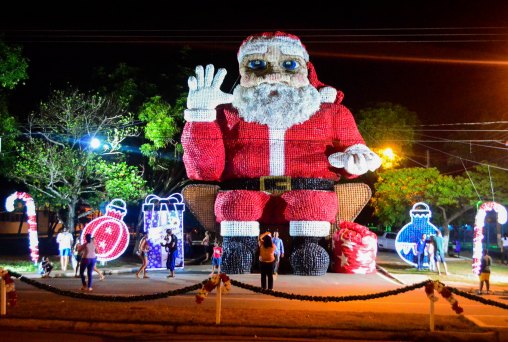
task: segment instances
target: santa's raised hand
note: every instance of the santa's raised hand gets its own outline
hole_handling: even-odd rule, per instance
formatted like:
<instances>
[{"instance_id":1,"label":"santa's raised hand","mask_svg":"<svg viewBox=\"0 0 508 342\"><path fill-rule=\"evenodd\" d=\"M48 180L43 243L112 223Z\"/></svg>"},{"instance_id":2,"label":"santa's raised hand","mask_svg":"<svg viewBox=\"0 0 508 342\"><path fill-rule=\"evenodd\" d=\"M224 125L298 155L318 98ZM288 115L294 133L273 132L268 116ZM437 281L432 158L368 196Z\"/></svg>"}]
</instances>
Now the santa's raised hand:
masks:
<instances>
[{"instance_id":1,"label":"santa's raised hand","mask_svg":"<svg viewBox=\"0 0 508 342\"><path fill-rule=\"evenodd\" d=\"M196 76L190 76L188 80L189 92L187 100L187 108L184 115L186 121L201 122L210 122L216 120L216 112L215 108L219 105L224 104L231 103L233 99L233 95L221 91L220 88L227 73L226 69L220 68L214 76L214 66L209 63L204 70L202 65L195 68Z\"/></svg>"},{"instance_id":2,"label":"santa's raised hand","mask_svg":"<svg viewBox=\"0 0 508 342\"><path fill-rule=\"evenodd\" d=\"M368 171L374 171L381 166L381 161L380 157L366 146L362 144L356 144L348 148L343 152L338 152L329 156L328 159L331 165L337 168L344 168L349 173L353 175L360 175L364 174Z\"/></svg>"}]
</instances>

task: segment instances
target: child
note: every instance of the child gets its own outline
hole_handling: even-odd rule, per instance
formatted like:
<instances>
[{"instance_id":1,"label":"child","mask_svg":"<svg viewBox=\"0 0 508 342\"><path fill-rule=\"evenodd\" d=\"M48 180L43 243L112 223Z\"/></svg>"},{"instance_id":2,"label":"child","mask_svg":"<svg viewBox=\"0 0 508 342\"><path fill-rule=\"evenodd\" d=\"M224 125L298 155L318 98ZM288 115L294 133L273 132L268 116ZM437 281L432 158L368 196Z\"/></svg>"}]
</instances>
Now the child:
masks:
<instances>
[{"instance_id":1,"label":"child","mask_svg":"<svg viewBox=\"0 0 508 342\"><path fill-rule=\"evenodd\" d=\"M217 270L217 274L220 274L220 268L222 261L222 255L223 251L222 248L217 241L215 241L213 249L212 260L212 271L210 275L211 277L214 273L216 268Z\"/></svg>"},{"instance_id":2,"label":"child","mask_svg":"<svg viewBox=\"0 0 508 342\"><path fill-rule=\"evenodd\" d=\"M50 262L49 257L45 256L42 259L40 267L40 272L42 276L42 278L46 278L50 277L50 274L53 268L53 264Z\"/></svg>"}]
</instances>

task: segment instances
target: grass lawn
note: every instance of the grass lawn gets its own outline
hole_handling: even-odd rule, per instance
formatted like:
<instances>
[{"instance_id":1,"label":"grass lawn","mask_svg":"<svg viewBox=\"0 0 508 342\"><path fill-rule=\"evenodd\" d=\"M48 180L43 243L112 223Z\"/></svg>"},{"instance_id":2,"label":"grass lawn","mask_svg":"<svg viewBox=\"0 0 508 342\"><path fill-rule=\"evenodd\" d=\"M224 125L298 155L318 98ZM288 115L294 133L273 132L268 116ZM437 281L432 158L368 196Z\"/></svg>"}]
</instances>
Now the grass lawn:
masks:
<instances>
[{"instance_id":1,"label":"grass lawn","mask_svg":"<svg viewBox=\"0 0 508 342\"><path fill-rule=\"evenodd\" d=\"M413 267L403 262L398 263L378 262L378 265L382 267L391 274L414 274L425 275L434 280L440 280L446 283L446 281L455 282L459 282L477 286L479 280L477 275L473 274L472 269L472 261L468 259L460 259L452 259L447 261L448 270L450 274L447 276L439 276L436 272L426 271L417 271L415 267ZM494 286L498 285L503 286L508 286L508 266L500 264L495 259L491 269L491 284ZM444 274L443 266L440 266L442 274Z\"/></svg>"}]
</instances>

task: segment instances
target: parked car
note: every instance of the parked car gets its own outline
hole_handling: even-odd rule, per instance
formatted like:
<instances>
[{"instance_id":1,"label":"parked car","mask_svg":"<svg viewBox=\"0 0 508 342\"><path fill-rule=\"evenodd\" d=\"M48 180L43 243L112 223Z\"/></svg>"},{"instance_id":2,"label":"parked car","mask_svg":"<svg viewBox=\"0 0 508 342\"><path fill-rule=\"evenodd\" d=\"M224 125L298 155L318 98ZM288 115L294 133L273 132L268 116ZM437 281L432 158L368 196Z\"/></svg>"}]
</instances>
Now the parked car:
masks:
<instances>
[{"instance_id":1,"label":"parked car","mask_svg":"<svg viewBox=\"0 0 508 342\"><path fill-rule=\"evenodd\" d=\"M397 234L396 232L385 232L380 236L378 236L377 242L378 250L387 250L396 251L395 245L395 241Z\"/></svg>"}]
</instances>

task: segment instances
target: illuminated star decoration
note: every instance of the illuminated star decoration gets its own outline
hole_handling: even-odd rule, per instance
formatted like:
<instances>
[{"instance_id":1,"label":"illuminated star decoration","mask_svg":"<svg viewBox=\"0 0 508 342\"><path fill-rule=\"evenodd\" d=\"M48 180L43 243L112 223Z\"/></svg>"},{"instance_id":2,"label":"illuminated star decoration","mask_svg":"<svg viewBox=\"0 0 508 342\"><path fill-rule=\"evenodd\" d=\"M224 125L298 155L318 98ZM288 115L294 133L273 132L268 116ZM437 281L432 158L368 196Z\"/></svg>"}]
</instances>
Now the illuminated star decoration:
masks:
<instances>
[{"instance_id":1,"label":"illuminated star decoration","mask_svg":"<svg viewBox=\"0 0 508 342\"><path fill-rule=\"evenodd\" d=\"M343 253L339 256L339 257L341 265L342 266L349 265L347 256Z\"/></svg>"}]
</instances>

